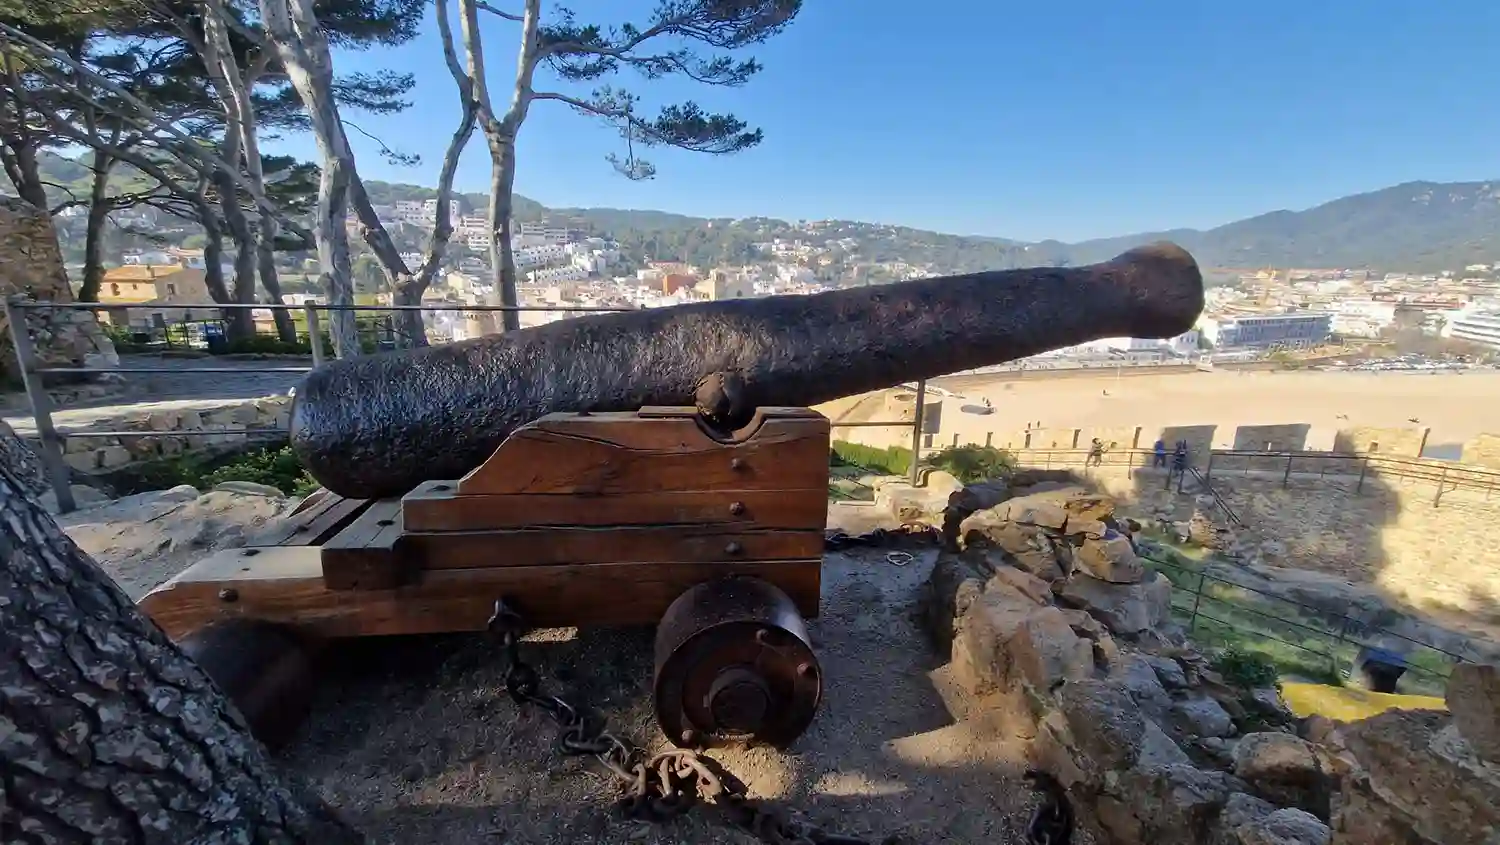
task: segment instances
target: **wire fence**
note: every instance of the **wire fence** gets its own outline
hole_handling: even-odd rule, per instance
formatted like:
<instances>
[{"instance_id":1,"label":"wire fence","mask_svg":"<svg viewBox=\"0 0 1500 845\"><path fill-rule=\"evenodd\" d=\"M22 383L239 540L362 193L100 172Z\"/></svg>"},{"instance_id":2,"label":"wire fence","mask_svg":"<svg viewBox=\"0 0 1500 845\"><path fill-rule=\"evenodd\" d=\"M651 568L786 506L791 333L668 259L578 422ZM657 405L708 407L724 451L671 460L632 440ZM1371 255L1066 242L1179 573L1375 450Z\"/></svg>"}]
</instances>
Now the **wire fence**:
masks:
<instances>
[{"instance_id":1,"label":"wire fence","mask_svg":"<svg viewBox=\"0 0 1500 845\"><path fill-rule=\"evenodd\" d=\"M1296 601L1262 587L1211 573L1206 562L1184 562L1165 548L1143 549L1143 559L1173 584L1171 613L1195 642L1207 646L1229 647L1263 656L1284 673L1316 682L1341 684L1357 676L1360 661L1375 648L1399 656L1410 677L1402 686L1402 692L1441 695L1447 677L1454 664L1475 658L1333 609Z\"/></svg>"}]
</instances>

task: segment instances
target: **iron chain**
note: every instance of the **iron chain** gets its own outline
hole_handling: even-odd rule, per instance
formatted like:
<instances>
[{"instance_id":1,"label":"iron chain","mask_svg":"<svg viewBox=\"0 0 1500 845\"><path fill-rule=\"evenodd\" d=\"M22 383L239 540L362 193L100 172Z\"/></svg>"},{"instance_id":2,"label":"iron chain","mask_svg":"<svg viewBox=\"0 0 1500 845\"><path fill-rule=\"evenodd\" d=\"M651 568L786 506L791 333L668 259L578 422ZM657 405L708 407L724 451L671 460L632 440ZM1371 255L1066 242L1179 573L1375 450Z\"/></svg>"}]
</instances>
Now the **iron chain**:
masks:
<instances>
[{"instance_id":1,"label":"iron chain","mask_svg":"<svg viewBox=\"0 0 1500 845\"><path fill-rule=\"evenodd\" d=\"M828 833L815 826L793 820L767 804L748 797L745 785L710 758L690 749L671 749L647 756L636 746L607 730L604 721L543 690L537 671L521 659L518 642L524 629L521 617L501 600L489 622L490 633L499 639L506 663L504 682L508 696L519 706L534 706L557 724L559 749L566 756L592 756L615 778L622 791L615 808L626 818L649 823L668 823L702 803L717 805L728 823L749 833L768 845L874 845L869 839ZM895 838L886 838L880 845L895 845Z\"/></svg>"}]
</instances>

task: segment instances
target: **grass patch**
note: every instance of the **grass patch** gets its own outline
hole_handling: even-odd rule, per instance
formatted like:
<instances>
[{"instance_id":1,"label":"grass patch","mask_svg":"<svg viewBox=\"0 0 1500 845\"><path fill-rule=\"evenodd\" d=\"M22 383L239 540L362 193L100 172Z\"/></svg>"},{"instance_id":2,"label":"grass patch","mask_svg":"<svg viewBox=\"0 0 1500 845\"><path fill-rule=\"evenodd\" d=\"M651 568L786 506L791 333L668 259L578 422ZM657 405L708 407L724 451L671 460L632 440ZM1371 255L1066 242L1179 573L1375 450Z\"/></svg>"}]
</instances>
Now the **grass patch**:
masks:
<instances>
[{"instance_id":1,"label":"grass patch","mask_svg":"<svg viewBox=\"0 0 1500 845\"><path fill-rule=\"evenodd\" d=\"M946 471L965 484L1007 477L1014 471L1016 464L1014 456L1005 450L986 446L967 445L947 448L922 458L921 466ZM906 475L910 472L912 457L911 449L895 446L882 448L842 441L834 441L831 446L830 469L857 468L867 474L894 475Z\"/></svg>"},{"instance_id":2,"label":"grass patch","mask_svg":"<svg viewBox=\"0 0 1500 845\"><path fill-rule=\"evenodd\" d=\"M1343 620L1328 618L1305 606L1204 576L1202 571L1211 556L1155 540L1141 548L1148 566L1165 576L1174 586L1171 603L1172 616L1198 645L1230 655L1230 671L1261 671L1251 668L1263 664L1283 677L1337 686L1346 684L1362 644L1357 636L1340 636ZM1452 661L1437 651L1416 646L1407 658L1412 667L1400 681L1403 693L1440 695Z\"/></svg>"}]
</instances>

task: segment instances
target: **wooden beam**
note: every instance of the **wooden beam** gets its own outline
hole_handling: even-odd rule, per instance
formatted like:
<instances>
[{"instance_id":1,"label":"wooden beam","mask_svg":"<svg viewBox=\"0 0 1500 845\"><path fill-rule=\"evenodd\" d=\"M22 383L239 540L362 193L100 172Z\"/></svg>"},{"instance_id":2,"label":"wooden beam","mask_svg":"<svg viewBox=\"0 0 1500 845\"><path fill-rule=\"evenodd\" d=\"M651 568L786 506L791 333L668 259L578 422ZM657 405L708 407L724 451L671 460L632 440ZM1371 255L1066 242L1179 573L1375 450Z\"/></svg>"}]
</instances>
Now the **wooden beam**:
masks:
<instances>
[{"instance_id":1,"label":"wooden beam","mask_svg":"<svg viewBox=\"0 0 1500 845\"><path fill-rule=\"evenodd\" d=\"M699 524L787 529L823 529L827 513L826 456L821 456L823 479L816 489L786 490L715 490L648 492L622 496L599 496L567 494L457 495L452 482L427 482L403 497L404 525L408 532L467 531L553 526L601 526Z\"/></svg>"},{"instance_id":2,"label":"wooden beam","mask_svg":"<svg viewBox=\"0 0 1500 845\"><path fill-rule=\"evenodd\" d=\"M311 547L268 547L222 551L200 562L144 596L139 606L170 636L177 640L217 620L251 618L287 624L317 636L336 637L482 631L499 597L514 602L531 624L543 627L652 625L683 591L709 578L739 575L762 577L788 594L805 617L818 613L821 560L751 561L707 565L687 563L620 563L443 570L425 573L417 583L388 590L329 590L323 581L320 549Z\"/></svg>"}]
</instances>

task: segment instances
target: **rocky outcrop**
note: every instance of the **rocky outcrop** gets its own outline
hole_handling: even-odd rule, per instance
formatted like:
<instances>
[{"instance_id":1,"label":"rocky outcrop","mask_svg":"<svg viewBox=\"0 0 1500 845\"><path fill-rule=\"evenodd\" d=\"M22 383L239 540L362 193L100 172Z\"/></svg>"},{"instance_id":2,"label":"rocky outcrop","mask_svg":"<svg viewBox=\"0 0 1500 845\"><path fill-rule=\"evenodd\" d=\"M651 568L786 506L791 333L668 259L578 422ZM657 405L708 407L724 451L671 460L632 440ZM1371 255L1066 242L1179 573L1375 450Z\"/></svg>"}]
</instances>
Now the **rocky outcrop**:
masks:
<instances>
[{"instance_id":1,"label":"rocky outcrop","mask_svg":"<svg viewBox=\"0 0 1500 845\"><path fill-rule=\"evenodd\" d=\"M86 475L119 470L130 465L190 453L215 453L235 450L252 444L284 440L289 421L291 397L273 396L248 401L215 403L189 402L140 406L121 414L99 419L77 431L141 432L138 437L127 434L110 437L75 437L66 439L64 460L74 471Z\"/></svg>"},{"instance_id":2,"label":"rocky outcrop","mask_svg":"<svg viewBox=\"0 0 1500 845\"><path fill-rule=\"evenodd\" d=\"M1242 690L1226 685L1169 620L1171 585L1136 555L1127 527L1115 519L1113 501L1078 487L1064 487L975 508L956 521L959 550L940 555L928 585L926 617L935 639L949 652L953 677L976 695L1008 697L1034 717L1031 761L1065 784L1081 818L1101 841L1121 845L1261 845L1327 845L1328 787L1319 762L1292 731L1294 722L1274 690Z\"/></svg>"}]
</instances>

